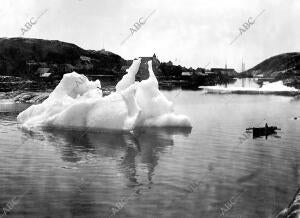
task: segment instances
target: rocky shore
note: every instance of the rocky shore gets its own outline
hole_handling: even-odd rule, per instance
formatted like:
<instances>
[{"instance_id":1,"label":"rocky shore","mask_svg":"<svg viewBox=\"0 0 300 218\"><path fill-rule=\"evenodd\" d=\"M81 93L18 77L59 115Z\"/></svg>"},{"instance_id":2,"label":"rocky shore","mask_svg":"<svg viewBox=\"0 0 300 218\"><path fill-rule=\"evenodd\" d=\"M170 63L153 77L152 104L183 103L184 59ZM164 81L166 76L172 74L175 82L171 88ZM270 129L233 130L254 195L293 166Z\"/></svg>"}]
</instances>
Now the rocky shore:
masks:
<instances>
[{"instance_id":1,"label":"rocky shore","mask_svg":"<svg viewBox=\"0 0 300 218\"><path fill-rule=\"evenodd\" d=\"M12 100L17 103L24 103L37 104L42 102L46 99L47 99L49 95L53 90L53 88L49 88L34 90L27 85L28 86L25 85L26 88L17 88L19 87L14 88L14 91L0 92L0 99L3 99ZM113 87L109 85L102 88L103 97L108 95L113 91L115 91L114 85ZM30 84L32 83L27 83Z\"/></svg>"},{"instance_id":2,"label":"rocky shore","mask_svg":"<svg viewBox=\"0 0 300 218\"><path fill-rule=\"evenodd\" d=\"M12 100L17 103L32 103L30 104L40 103L47 99L51 91L39 92L29 92L23 91L19 90L21 91L2 92L0 92L0 99L8 99Z\"/></svg>"}]
</instances>

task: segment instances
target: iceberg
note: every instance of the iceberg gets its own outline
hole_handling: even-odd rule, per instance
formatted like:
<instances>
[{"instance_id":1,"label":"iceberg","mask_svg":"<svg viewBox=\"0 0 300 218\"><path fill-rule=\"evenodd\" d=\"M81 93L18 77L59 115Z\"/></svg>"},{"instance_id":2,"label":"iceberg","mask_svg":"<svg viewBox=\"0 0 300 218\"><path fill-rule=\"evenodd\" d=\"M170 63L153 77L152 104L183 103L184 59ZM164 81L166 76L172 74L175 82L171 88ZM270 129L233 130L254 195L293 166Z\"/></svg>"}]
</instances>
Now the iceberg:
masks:
<instances>
[{"instance_id":1,"label":"iceberg","mask_svg":"<svg viewBox=\"0 0 300 218\"><path fill-rule=\"evenodd\" d=\"M264 84L261 88L255 87L231 87L213 86L202 86L198 87L201 88L207 92L210 93L225 93L248 94L274 94L291 95L295 95L299 94L299 90L293 87L284 86L283 81L278 81L276 82Z\"/></svg>"},{"instance_id":2,"label":"iceberg","mask_svg":"<svg viewBox=\"0 0 300 218\"><path fill-rule=\"evenodd\" d=\"M138 59L133 61L131 66L123 77L116 86L116 92L104 97L101 90L101 85L99 80L93 81L89 81L86 76L73 72L64 75L61 81L45 101L40 104L31 106L27 109L19 114L17 118L18 122L22 124L22 127L29 129L36 127L72 128L87 129L100 129L123 130L130 131L138 127L191 127L191 122L188 116L176 114L172 103L162 94L158 88L158 82L152 69L152 62L148 61L149 74L149 78L140 82L135 81L135 76L139 69L141 61L142 60Z\"/></svg>"}]
</instances>

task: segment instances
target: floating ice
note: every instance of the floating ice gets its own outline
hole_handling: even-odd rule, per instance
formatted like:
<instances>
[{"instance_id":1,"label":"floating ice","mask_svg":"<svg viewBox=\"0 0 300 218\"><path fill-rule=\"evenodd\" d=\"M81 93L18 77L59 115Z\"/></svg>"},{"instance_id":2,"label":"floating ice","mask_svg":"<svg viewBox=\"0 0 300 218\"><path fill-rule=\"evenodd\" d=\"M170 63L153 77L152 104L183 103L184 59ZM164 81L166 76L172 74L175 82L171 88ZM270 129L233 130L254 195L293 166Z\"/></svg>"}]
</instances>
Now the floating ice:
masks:
<instances>
[{"instance_id":1,"label":"floating ice","mask_svg":"<svg viewBox=\"0 0 300 218\"><path fill-rule=\"evenodd\" d=\"M132 84L135 82L135 77L139 69L140 63L141 63L141 59L136 59L138 60L134 60L131 66L126 70L127 72L128 73L124 75L121 81L120 80L116 86L116 91L121 91L127 88Z\"/></svg>"},{"instance_id":2,"label":"floating ice","mask_svg":"<svg viewBox=\"0 0 300 218\"><path fill-rule=\"evenodd\" d=\"M293 87L284 86L283 81L278 81L276 82L264 84L261 88L251 87L227 87L227 88L220 86L201 86L198 88L202 88L206 91L212 93L239 93L239 94L243 93L248 94L246 93L253 94L285 94L289 95L298 94L299 90Z\"/></svg>"},{"instance_id":3,"label":"floating ice","mask_svg":"<svg viewBox=\"0 0 300 218\"><path fill-rule=\"evenodd\" d=\"M289 87L284 85L283 82L284 81L276 81L278 82L268 83L264 85L259 89L262 91L283 91L298 92L298 89L297 89L293 87Z\"/></svg>"},{"instance_id":4,"label":"floating ice","mask_svg":"<svg viewBox=\"0 0 300 218\"><path fill-rule=\"evenodd\" d=\"M30 128L39 126L46 127L80 128L99 129L131 130L138 126L151 126L162 127L166 126L187 127L191 127L191 122L187 116L174 114L173 103L167 100L165 96L158 90L158 82L152 70L152 62L148 62L149 68L149 79L139 82L135 82L135 76L138 71L141 60L139 59L134 61L131 67L127 70L127 74L123 76L122 80L116 85L116 91L105 97L102 96L100 81L98 80L94 82L90 81L83 75L78 74L74 72L73 73L65 74L60 82L47 99L42 103L38 105L33 105L18 115L17 119L26 128Z\"/></svg>"}]
</instances>

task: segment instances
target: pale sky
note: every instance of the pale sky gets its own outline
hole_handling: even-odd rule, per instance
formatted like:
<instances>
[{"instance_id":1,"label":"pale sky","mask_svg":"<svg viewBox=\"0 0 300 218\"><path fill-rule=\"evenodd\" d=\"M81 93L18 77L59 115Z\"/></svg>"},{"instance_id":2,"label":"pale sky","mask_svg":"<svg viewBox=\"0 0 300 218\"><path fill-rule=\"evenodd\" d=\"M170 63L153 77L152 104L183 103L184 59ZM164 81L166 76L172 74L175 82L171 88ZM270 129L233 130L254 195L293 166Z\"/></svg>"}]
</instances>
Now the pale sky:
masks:
<instances>
[{"instance_id":1,"label":"pale sky","mask_svg":"<svg viewBox=\"0 0 300 218\"><path fill-rule=\"evenodd\" d=\"M99 50L104 48L121 56L125 59L130 59L141 56L151 56L154 52L161 61L171 60L173 63L188 67L204 67L209 63L208 67L224 67L226 61L228 67L232 67L240 72L242 59L244 59L247 70L265 59L278 54L288 52L296 52L300 50L300 0L146 0L39 0L0 0L0 29L0 37L17 37L21 35L21 28L33 17L32 21L47 9L49 10L25 33L24 37L57 40L73 43L85 49ZM255 23L230 45L231 41L240 33L239 29L250 17L254 18L263 12L255 21ZM140 20L144 22L146 17L153 11L154 12L139 30L131 34L130 28L134 28L134 24ZM130 36L122 45L121 43L128 35Z\"/></svg>"}]
</instances>

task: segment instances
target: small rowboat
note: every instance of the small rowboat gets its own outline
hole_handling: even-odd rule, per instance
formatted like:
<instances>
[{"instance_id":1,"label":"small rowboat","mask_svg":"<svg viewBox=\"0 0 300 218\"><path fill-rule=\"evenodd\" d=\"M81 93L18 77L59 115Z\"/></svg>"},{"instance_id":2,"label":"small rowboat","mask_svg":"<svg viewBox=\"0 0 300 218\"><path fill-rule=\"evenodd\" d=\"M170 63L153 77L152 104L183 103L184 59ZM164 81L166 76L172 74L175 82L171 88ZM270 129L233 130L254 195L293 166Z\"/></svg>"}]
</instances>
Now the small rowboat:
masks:
<instances>
[{"instance_id":1,"label":"small rowboat","mask_svg":"<svg viewBox=\"0 0 300 218\"><path fill-rule=\"evenodd\" d=\"M276 132L276 130L282 130L280 129L275 126L269 126L271 127L265 126L267 127L258 127L248 128L245 130L252 130L253 134L253 138L264 136L269 136L267 135L275 134Z\"/></svg>"}]
</instances>

